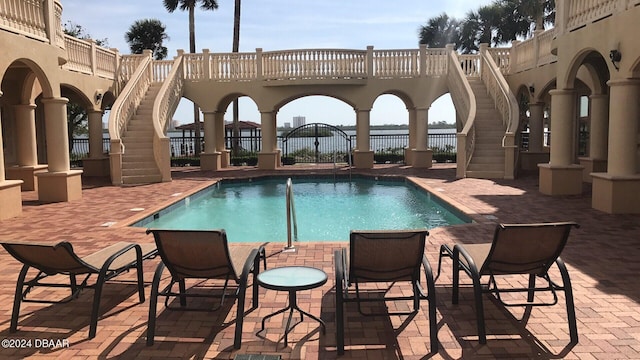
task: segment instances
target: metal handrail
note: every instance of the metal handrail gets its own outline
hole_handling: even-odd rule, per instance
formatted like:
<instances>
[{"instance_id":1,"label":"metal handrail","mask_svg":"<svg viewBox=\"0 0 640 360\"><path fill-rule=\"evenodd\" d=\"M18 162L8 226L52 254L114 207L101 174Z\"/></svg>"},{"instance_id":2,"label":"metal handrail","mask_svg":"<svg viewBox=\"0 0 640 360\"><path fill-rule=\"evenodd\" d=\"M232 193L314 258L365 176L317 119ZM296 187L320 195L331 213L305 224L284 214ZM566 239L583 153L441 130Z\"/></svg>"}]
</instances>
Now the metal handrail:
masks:
<instances>
[{"instance_id":1,"label":"metal handrail","mask_svg":"<svg viewBox=\"0 0 640 360\"><path fill-rule=\"evenodd\" d=\"M287 245L285 249L294 249L292 242L291 226L293 220L293 226L294 240L298 242L297 224L293 194L292 180L288 177L286 184L286 205L287 227Z\"/></svg>"}]
</instances>

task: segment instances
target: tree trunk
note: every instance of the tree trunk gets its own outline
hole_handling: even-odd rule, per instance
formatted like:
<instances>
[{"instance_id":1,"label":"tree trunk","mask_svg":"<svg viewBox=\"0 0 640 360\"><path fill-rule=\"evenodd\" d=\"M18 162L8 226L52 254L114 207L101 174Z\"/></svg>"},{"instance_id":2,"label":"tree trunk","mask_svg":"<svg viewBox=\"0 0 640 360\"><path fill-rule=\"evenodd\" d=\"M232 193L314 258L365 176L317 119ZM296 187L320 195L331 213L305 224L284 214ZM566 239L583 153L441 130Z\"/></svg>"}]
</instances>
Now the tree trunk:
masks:
<instances>
[{"instance_id":1,"label":"tree trunk","mask_svg":"<svg viewBox=\"0 0 640 360\"><path fill-rule=\"evenodd\" d=\"M240 149L240 145L241 143L240 139L239 118L239 102L237 97L233 102L233 139L234 137L233 146L233 153L236 157ZM235 53L239 51L240 22L241 6L241 0L235 0L234 17L233 42L231 51Z\"/></svg>"},{"instance_id":2,"label":"tree trunk","mask_svg":"<svg viewBox=\"0 0 640 360\"><path fill-rule=\"evenodd\" d=\"M200 135L201 133L200 122L200 112L198 104L194 103L194 127L195 133L194 142L194 152L197 157L200 153L201 147ZM190 49L190 53L195 53L196 49L195 40L195 4L189 8L189 33Z\"/></svg>"}]
</instances>

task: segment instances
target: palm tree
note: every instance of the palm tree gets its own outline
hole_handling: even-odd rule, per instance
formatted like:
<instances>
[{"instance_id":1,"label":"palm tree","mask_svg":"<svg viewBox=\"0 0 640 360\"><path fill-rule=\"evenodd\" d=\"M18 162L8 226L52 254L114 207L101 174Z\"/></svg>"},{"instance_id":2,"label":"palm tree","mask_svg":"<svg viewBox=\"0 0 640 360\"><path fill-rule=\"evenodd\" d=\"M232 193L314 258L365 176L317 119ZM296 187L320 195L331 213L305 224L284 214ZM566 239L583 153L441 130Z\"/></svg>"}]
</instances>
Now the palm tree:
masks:
<instances>
[{"instance_id":1,"label":"palm tree","mask_svg":"<svg viewBox=\"0 0 640 360\"><path fill-rule=\"evenodd\" d=\"M143 20L138 20L133 23L125 34L125 39L128 43L131 51L134 54L141 54L146 49L152 50L155 60L161 60L167 57L167 48L163 46L163 41L168 38L165 25L157 19L145 19Z\"/></svg>"},{"instance_id":2,"label":"palm tree","mask_svg":"<svg viewBox=\"0 0 640 360\"><path fill-rule=\"evenodd\" d=\"M215 10L218 8L218 4L216 0L163 0L163 3L166 9L169 13L173 13L178 7L182 10L188 10L189 14L189 31L190 53L195 53L196 49L195 40L195 6L199 3L202 10ZM196 142L195 150L196 154L200 154L200 131L199 110L198 105L194 103L194 115L195 137L195 144Z\"/></svg>"},{"instance_id":3,"label":"palm tree","mask_svg":"<svg viewBox=\"0 0 640 360\"><path fill-rule=\"evenodd\" d=\"M553 23L555 18L555 0L499 0L498 4L503 8L503 22L500 27L500 31L499 36L505 41L513 40L519 37L530 37L534 30L544 30L544 25Z\"/></svg>"},{"instance_id":4,"label":"palm tree","mask_svg":"<svg viewBox=\"0 0 640 360\"><path fill-rule=\"evenodd\" d=\"M421 26L419 29L420 44L425 44L431 48L444 48L447 44L454 43L456 48L460 45L460 23L457 19L449 17L446 13L443 13L436 17L429 19L426 25Z\"/></svg>"},{"instance_id":5,"label":"palm tree","mask_svg":"<svg viewBox=\"0 0 640 360\"><path fill-rule=\"evenodd\" d=\"M472 53L479 50L479 44L484 43L492 45L497 45L498 41L497 35L497 29L501 22L502 11L501 7L494 3L490 5L480 7L477 11L470 11L465 19L461 21L460 40L459 50L464 53Z\"/></svg>"},{"instance_id":6,"label":"palm tree","mask_svg":"<svg viewBox=\"0 0 640 360\"><path fill-rule=\"evenodd\" d=\"M233 39L232 52L238 52L239 50L240 29L241 7L241 0L235 0L234 13L234 20ZM235 140L233 146L234 155L237 155L239 150L240 142L239 135L240 137L239 122L239 103L237 97L233 102L233 136Z\"/></svg>"}]
</instances>

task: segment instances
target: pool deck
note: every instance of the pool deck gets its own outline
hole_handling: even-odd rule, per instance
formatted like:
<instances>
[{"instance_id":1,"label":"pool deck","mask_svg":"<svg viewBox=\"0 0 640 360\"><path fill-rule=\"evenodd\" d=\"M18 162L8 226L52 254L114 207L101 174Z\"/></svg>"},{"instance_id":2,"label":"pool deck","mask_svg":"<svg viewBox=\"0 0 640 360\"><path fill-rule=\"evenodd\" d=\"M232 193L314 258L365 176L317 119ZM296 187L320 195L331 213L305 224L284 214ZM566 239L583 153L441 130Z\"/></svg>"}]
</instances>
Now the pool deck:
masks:
<instances>
[{"instance_id":1,"label":"pool deck","mask_svg":"<svg viewBox=\"0 0 640 360\"><path fill-rule=\"evenodd\" d=\"M568 267L574 289L579 335L579 344L570 346L563 294L557 306L534 309L526 325L518 321L523 312L518 307L507 311L490 301L485 301L488 343L482 346L477 342L475 316L471 288L464 286L459 305L451 305L451 263L445 259L442 276L436 282L438 332L441 350L436 354L429 353L427 303L412 319L398 315L361 317L352 303L347 308L345 359L553 359L640 359L640 215L610 215L592 209L589 184L580 196L550 197L538 193L536 176L528 176L515 180L456 179L453 166L438 165L431 169L416 169L388 164L364 171L353 171L378 176L396 175L407 176L471 214L477 223L433 229L428 239L427 256L433 267L437 266L437 251L440 244L457 242L468 243L490 241L496 223L537 222L572 220L582 225L573 231L562 256ZM93 291L88 290L68 304L23 304L16 334L8 332L16 280L21 266L4 249L0 250L0 339L32 339L32 346L24 349L0 348L0 358L92 359L101 358L141 359L200 358L232 359L237 355L256 354L281 355L282 359L336 359L333 252L347 243L299 243L295 253L282 252L284 242L267 244L268 267L302 265L322 268L330 280L320 288L300 292L297 297L300 307L322 318L327 324L326 334L321 334L317 323L308 319L295 327L289 336L289 347L283 348L282 336L283 316L277 316L268 321L266 331L258 334L263 316L286 306L287 293L260 289L260 306L245 316L242 349L233 351L235 305L229 305L214 313L167 311L159 304L155 346L145 346L149 300L139 305L134 284L135 272L127 273L105 285L96 339L87 340ZM102 180L84 179L83 200L69 203L40 204L35 192L23 192L23 216L0 222L0 240L71 241L79 254L84 256L117 241L153 242L144 229L126 227L130 222L166 205L221 178L253 177L268 174L333 174L333 168L320 166L295 166L268 172L249 167L204 173L192 168L175 169L172 182L149 185L114 187ZM144 264L147 300L154 271L159 260L151 259ZM62 290L34 290L32 295L51 299L68 294ZM405 309L406 303L388 303L388 312ZM58 347L43 347L43 340L61 340ZM520 283L523 279L516 277L505 285ZM463 275L463 284L471 283Z\"/></svg>"}]
</instances>

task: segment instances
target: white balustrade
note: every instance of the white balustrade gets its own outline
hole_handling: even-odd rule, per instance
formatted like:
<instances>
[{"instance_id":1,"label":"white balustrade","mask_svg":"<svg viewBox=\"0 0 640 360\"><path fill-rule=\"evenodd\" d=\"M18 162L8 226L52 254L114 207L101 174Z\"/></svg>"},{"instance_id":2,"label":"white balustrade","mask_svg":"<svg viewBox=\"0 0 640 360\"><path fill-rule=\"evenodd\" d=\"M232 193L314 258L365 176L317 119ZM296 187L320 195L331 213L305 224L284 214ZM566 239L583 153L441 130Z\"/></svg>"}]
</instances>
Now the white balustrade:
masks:
<instances>
[{"instance_id":1,"label":"white balustrade","mask_svg":"<svg viewBox=\"0 0 640 360\"><path fill-rule=\"evenodd\" d=\"M456 57L459 61L459 67L464 75L464 76L469 77L480 77L480 59L479 55L460 55Z\"/></svg>"},{"instance_id":2,"label":"white balustrade","mask_svg":"<svg viewBox=\"0 0 640 360\"><path fill-rule=\"evenodd\" d=\"M0 0L0 28L4 28L9 30L14 31L42 40L47 40L46 26L44 9L45 3L43 0Z\"/></svg>"},{"instance_id":3,"label":"white balustrade","mask_svg":"<svg viewBox=\"0 0 640 360\"><path fill-rule=\"evenodd\" d=\"M262 52L262 58L263 80L287 80L340 78L344 79L359 78L363 78L367 76L366 67L366 51L352 50L318 49L316 50L297 50L266 52Z\"/></svg>"},{"instance_id":4,"label":"white balustrade","mask_svg":"<svg viewBox=\"0 0 640 360\"><path fill-rule=\"evenodd\" d=\"M613 14L617 11L624 10L637 5L640 2L636 0L630 0L625 4L626 0L567 0L568 4L567 5L568 14L566 16L566 26L560 27L568 31L578 28L584 25L604 18Z\"/></svg>"},{"instance_id":5,"label":"white balustrade","mask_svg":"<svg viewBox=\"0 0 640 360\"><path fill-rule=\"evenodd\" d=\"M153 82L164 82L167 78L172 69L175 60L156 60L152 62L153 72Z\"/></svg>"}]
</instances>

